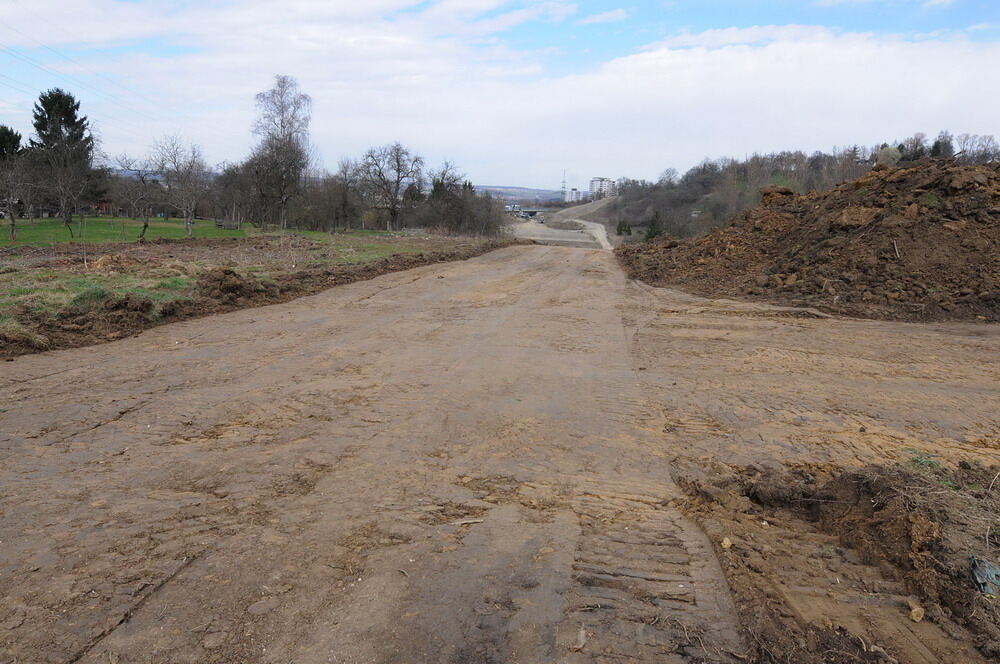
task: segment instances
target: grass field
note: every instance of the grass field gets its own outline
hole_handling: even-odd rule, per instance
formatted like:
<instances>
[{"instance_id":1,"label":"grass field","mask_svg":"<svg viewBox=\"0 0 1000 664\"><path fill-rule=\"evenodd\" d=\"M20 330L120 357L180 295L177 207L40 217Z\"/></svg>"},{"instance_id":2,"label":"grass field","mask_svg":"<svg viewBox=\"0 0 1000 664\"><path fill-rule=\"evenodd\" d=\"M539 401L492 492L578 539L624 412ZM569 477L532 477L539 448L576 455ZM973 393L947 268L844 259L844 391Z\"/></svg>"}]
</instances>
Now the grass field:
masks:
<instances>
[{"instance_id":1,"label":"grass field","mask_svg":"<svg viewBox=\"0 0 1000 664\"><path fill-rule=\"evenodd\" d=\"M137 239L142 227L141 221L123 218L97 217L86 217L82 222L76 221L72 226L75 238L71 238L62 220L53 218L33 220L18 219L16 244L42 245L74 241L95 243L131 242ZM152 240L162 238L178 239L186 237L183 220L155 218L151 220L145 239ZM247 234L245 230L229 230L217 228L213 222L201 220L195 222L194 238L243 237ZM10 246L5 219L0 235L0 246Z\"/></svg>"}]
</instances>

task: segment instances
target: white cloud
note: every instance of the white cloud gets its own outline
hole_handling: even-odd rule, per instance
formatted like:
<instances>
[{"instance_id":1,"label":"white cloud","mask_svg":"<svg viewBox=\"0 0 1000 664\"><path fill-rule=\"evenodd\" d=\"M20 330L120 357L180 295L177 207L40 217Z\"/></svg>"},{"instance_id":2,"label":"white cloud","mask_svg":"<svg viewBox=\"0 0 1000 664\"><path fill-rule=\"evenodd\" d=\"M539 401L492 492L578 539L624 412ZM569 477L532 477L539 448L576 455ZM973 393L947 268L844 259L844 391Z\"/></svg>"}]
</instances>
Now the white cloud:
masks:
<instances>
[{"instance_id":1,"label":"white cloud","mask_svg":"<svg viewBox=\"0 0 1000 664\"><path fill-rule=\"evenodd\" d=\"M696 33L682 32L650 45L646 49L698 47L716 48L729 45L743 44L748 45L779 41L787 42L806 41L828 41L835 38L835 33L830 29L819 26L785 25L780 26L770 25L745 28L734 28L711 29Z\"/></svg>"},{"instance_id":2,"label":"white cloud","mask_svg":"<svg viewBox=\"0 0 1000 664\"><path fill-rule=\"evenodd\" d=\"M274 73L291 73L314 98L313 138L328 166L378 143L402 139L433 162L453 158L478 183L558 186L564 167L578 185L593 173L651 178L668 166L685 169L705 157L794 148L812 150L853 143L875 143L920 131L997 132L995 111L1000 105L1000 45L947 34L921 38L840 32L817 26L765 26L675 34L635 52L569 75L547 75L538 51L513 51L502 39L505 26L564 20L576 9L572 3L492 0L451 0L430 4L416 0L370 0L366 3L254 0L178 4L164 0L130 4L103 0L36 0L5 14L17 29L46 24L45 43L68 52L73 41L86 38L107 52L75 57L87 68L114 78L135 93L89 79L118 98L115 102L71 85L102 132L106 151L142 153L159 134L178 133L201 144L212 161L239 159L249 151L254 93L268 86ZM4 90L0 121L30 131L30 96ZM193 50L122 54L112 49L133 36ZM33 43L0 30L0 41L26 51ZM50 67L74 67L51 56Z\"/></svg>"},{"instance_id":3,"label":"white cloud","mask_svg":"<svg viewBox=\"0 0 1000 664\"><path fill-rule=\"evenodd\" d=\"M629 15L628 11L621 8L587 16L577 21L578 25L600 24L604 23L619 22L627 19Z\"/></svg>"},{"instance_id":4,"label":"white cloud","mask_svg":"<svg viewBox=\"0 0 1000 664\"><path fill-rule=\"evenodd\" d=\"M863 4L888 1L886 0L816 0L813 4L817 6L831 6L857 4ZM945 7L953 4L958 0L909 0L917 3L924 7Z\"/></svg>"}]
</instances>

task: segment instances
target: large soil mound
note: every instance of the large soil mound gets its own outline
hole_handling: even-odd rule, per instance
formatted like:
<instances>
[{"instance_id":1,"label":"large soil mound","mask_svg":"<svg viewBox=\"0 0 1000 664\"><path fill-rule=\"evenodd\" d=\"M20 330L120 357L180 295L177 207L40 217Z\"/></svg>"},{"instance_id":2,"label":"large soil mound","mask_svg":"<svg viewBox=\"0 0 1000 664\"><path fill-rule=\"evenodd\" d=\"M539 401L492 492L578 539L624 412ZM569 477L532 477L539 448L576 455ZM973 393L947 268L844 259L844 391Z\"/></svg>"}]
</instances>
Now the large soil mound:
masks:
<instances>
[{"instance_id":1,"label":"large soil mound","mask_svg":"<svg viewBox=\"0 0 1000 664\"><path fill-rule=\"evenodd\" d=\"M755 296L794 302L854 315L900 319L1000 319L1000 164L961 166L935 159L904 168L880 168L830 191L799 196L784 188L766 188L762 204L735 217L731 224L702 237L680 242L666 238L642 245L629 245L616 250L630 276L658 285L675 285L701 294Z\"/></svg>"}]
</instances>

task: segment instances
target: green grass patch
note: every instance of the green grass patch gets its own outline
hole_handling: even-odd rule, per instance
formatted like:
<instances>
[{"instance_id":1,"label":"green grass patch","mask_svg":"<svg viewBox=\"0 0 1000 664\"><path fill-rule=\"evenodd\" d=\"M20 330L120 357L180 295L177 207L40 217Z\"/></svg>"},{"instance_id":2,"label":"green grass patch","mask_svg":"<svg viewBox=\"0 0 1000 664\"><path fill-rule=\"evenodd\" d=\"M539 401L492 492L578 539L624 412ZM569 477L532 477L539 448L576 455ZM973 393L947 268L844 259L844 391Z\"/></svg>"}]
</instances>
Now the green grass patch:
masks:
<instances>
[{"instance_id":1,"label":"green grass patch","mask_svg":"<svg viewBox=\"0 0 1000 664\"><path fill-rule=\"evenodd\" d=\"M61 219L18 220L16 244L48 245L67 242L94 243L136 242L142 229L142 222L134 219L102 217L89 217L81 221L75 221L72 225L74 237L70 237L69 232ZM165 239L182 239L187 237L183 221L178 219L155 218L150 220L150 225L146 233L146 240ZM194 238L244 237L248 234L244 230L233 230L217 228L213 221L197 220L194 226ZM0 238L0 246L11 245L4 232Z\"/></svg>"},{"instance_id":2,"label":"green grass patch","mask_svg":"<svg viewBox=\"0 0 1000 664\"><path fill-rule=\"evenodd\" d=\"M933 193L929 192L925 192L918 197L917 200L921 205L928 207L936 207L940 205L940 199Z\"/></svg>"},{"instance_id":3,"label":"green grass patch","mask_svg":"<svg viewBox=\"0 0 1000 664\"><path fill-rule=\"evenodd\" d=\"M797 192L799 191L799 185L795 180L788 176L781 174L775 174L769 180L769 185L786 187Z\"/></svg>"},{"instance_id":4,"label":"green grass patch","mask_svg":"<svg viewBox=\"0 0 1000 664\"><path fill-rule=\"evenodd\" d=\"M70 306L76 309L86 310L95 308L109 298L110 294L108 290L100 286L92 286L83 289L76 293L69 302Z\"/></svg>"},{"instance_id":5,"label":"green grass patch","mask_svg":"<svg viewBox=\"0 0 1000 664\"><path fill-rule=\"evenodd\" d=\"M163 278L133 274L98 274L82 276L77 273L47 269L27 270L0 276L0 316L12 317L22 310L38 315L55 317L68 310L86 311L98 308L107 300L120 298L130 294L146 298L158 304L171 301L190 299L194 286L194 277L180 276Z\"/></svg>"},{"instance_id":6,"label":"green grass patch","mask_svg":"<svg viewBox=\"0 0 1000 664\"><path fill-rule=\"evenodd\" d=\"M936 470L941 468L940 462L931 455L923 453L915 453L909 460L909 464L914 468L926 470ZM916 452L916 450L911 451Z\"/></svg>"},{"instance_id":7,"label":"green grass patch","mask_svg":"<svg viewBox=\"0 0 1000 664\"><path fill-rule=\"evenodd\" d=\"M190 277L171 277L169 278L160 280L155 285L156 289L176 291L177 290L183 290L191 287L194 283L194 279Z\"/></svg>"},{"instance_id":8,"label":"green grass patch","mask_svg":"<svg viewBox=\"0 0 1000 664\"><path fill-rule=\"evenodd\" d=\"M102 244L137 241L142 228L142 221L130 218L88 217L81 221L77 219L71 225L74 237L70 237L69 232L61 219L18 219L16 245L49 245L69 242ZM315 240L339 244L345 239L373 238L400 239L399 245L405 246L407 236L398 233L367 229L330 232L292 229L284 231L262 231L249 225L239 230L218 228L212 220L195 220L193 238L217 238L263 236L300 236ZM172 218L152 218L145 236L146 240L167 239L183 239L187 237L183 220ZM0 237L0 246L8 246L12 244L4 232Z\"/></svg>"}]
</instances>

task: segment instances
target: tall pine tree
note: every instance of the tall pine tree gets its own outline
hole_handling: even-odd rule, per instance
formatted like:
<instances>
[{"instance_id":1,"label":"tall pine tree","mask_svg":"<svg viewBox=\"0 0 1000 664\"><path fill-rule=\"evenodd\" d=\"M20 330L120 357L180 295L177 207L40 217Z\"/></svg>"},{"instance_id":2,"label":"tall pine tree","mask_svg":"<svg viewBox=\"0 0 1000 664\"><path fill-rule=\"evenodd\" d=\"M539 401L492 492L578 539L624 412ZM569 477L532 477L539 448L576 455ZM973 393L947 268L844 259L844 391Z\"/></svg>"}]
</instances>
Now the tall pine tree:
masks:
<instances>
[{"instance_id":1,"label":"tall pine tree","mask_svg":"<svg viewBox=\"0 0 1000 664\"><path fill-rule=\"evenodd\" d=\"M55 87L41 94L33 109L33 124L36 136L29 141L32 152L38 156L46 179L45 187L59 207L67 228L72 238L72 218L81 198L91 184L94 149L94 139L91 133L88 118L79 114L80 103L72 94Z\"/></svg>"},{"instance_id":2,"label":"tall pine tree","mask_svg":"<svg viewBox=\"0 0 1000 664\"><path fill-rule=\"evenodd\" d=\"M664 233L664 228L659 211L654 211L653 216L647 228L645 236L645 241L650 241L660 236Z\"/></svg>"},{"instance_id":3,"label":"tall pine tree","mask_svg":"<svg viewBox=\"0 0 1000 664\"><path fill-rule=\"evenodd\" d=\"M0 125L0 160L5 159L10 156L18 154L21 149L21 141L22 137L20 133L9 127L4 125Z\"/></svg>"}]
</instances>

